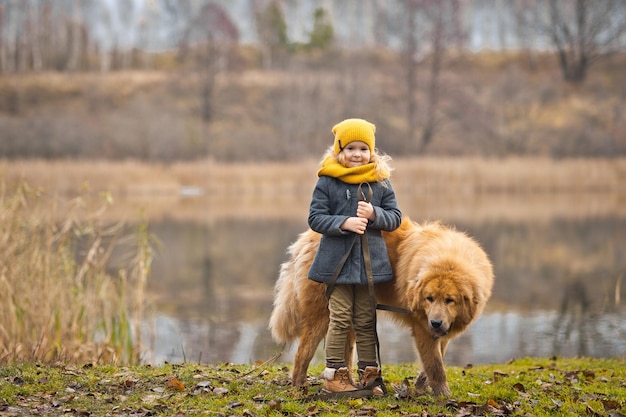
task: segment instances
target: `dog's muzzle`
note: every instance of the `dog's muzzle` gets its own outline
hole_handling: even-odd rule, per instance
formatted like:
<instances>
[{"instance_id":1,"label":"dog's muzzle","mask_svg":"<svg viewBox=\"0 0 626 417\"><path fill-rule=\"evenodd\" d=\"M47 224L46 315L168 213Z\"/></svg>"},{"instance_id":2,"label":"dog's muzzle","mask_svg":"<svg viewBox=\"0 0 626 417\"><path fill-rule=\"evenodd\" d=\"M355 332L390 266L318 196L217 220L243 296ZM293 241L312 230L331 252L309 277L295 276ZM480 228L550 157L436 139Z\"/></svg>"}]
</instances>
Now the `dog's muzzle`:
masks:
<instances>
[{"instance_id":1,"label":"dog's muzzle","mask_svg":"<svg viewBox=\"0 0 626 417\"><path fill-rule=\"evenodd\" d=\"M444 325L443 320L434 319L429 321L429 326L432 332L432 336L434 340L436 340L440 337L447 335L449 331L449 328L445 328Z\"/></svg>"}]
</instances>

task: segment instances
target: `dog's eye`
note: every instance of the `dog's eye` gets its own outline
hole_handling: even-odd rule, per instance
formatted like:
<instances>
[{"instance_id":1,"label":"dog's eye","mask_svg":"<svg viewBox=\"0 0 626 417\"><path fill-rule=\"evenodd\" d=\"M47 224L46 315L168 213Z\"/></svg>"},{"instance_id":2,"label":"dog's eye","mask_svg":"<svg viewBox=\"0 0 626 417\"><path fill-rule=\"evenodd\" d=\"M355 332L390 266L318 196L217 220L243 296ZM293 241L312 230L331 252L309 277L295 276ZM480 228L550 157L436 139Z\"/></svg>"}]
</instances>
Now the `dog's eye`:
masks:
<instances>
[{"instance_id":1,"label":"dog's eye","mask_svg":"<svg viewBox=\"0 0 626 417\"><path fill-rule=\"evenodd\" d=\"M428 296L427 298L426 296L426 300L431 303L435 300L434 299L432 296Z\"/></svg>"},{"instance_id":2,"label":"dog's eye","mask_svg":"<svg viewBox=\"0 0 626 417\"><path fill-rule=\"evenodd\" d=\"M450 304L454 303L454 299L450 298L446 298L445 301L446 304Z\"/></svg>"}]
</instances>

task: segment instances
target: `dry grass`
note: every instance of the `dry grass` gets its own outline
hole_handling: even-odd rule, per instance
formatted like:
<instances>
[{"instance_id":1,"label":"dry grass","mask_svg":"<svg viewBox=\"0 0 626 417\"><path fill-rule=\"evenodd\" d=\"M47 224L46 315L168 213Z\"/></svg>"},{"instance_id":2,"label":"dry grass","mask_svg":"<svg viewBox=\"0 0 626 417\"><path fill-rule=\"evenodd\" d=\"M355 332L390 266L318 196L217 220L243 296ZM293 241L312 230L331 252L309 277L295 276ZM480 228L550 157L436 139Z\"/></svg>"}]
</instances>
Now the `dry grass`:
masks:
<instances>
[{"instance_id":1,"label":"dry grass","mask_svg":"<svg viewBox=\"0 0 626 417\"><path fill-rule=\"evenodd\" d=\"M222 163L210 160L169 164L153 164L135 161L37 160L0 160L0 176L10 188L24 181L35 187L40 187L53 194L74 195L87 188L95 192L107 191L124 197L177 195L183 187L201 187L209 194L221 197L245 194L253 198L290 194L308 195L316 178L317 160L307 160L289 163ZM520 157L501 159L475 158L428 158L396 159L392 162L395 169L393 176L394 187L399 190L410 189L412 194L419 195L451 194L458 195L472 195L502 193L528 194L551 193L626 192L626 158L606 159L585 158L556 160L545 158L524 158Z\"/></svg>"},{"instance_id":2,"label":"dry grass","mask_svg":"<svg viewBox=\"0 0 626 417\"><path fill-rule=\"evenodd\" d=\"M154 222L166 217L196 221L205 221L212 218L264 218L269 219L304 218L316 178L317 160L305 160L295 163L237 163L227 164L209 160L166 165L135 162L22 160L0 162L0 178L10 189L23 182L57 196L83 195L90 206L100 204L102 196L112 196L116 202L104 213L109 219L122 220L141 212ZM475 158L430 158L395 159L392 180L401 205L411 217L458 220L471 213L481 213L487 218L546 218L554 214L571 217L605 214L609 212L626 215L626 159L576 159L554 160L546 158L519 158L497 159ZM187 198L186 193L192 193L194 198Z\"/></svg>"},{"instance_id":3,"label":"dry grass","mask_svg":"<svg viewBox=\"0 0 626 417\"><path fill-rule=\"evenodd\" d=\"M154 85L162 83L166 76L163 72L129 71L125 72L111 72L107 77L103 77L98 73L77 73L69 77L65 74L57 72L50 72L34 73L27 76L20 74L5 74L0 81L0 98L10 97L14 94L20 94L26 104L35 104L40 105L50 101L57 102L64 99L81 96L88 92L92 94L96 93L106 94L111 97L125 98L154 87Z\"/></svg>"},{"instance_id":4,"label":"dry grass","mask_svg":"<svg viewBox=\"0 0 626 417\"><path fill-rule=\"evenodd\" d=\"M9 192L3 187L0 194L0 292L3 298L0 307L0 363L30 361L52 362L59 360L81 363L138 363L140 350L139 325L142 318L144 290L151 260L151 252L147 234L143 229L137 235L137 241L131 242L120 224L106 226L100 221L104 209L85 215L83 201L81 197L68 201L49 199L22 183ZM123 262L115 276L107 274L113 250L121 246L135 254ZM63 220L59 223L47 221L50 215Z\"/></svg>"},{"instance_id":5,"label":"dry grass","mask_svg":"<svg viewBox=\"0 0 626 417\"><path fill-rule=\"evenodd\" d=\"M515 157L502 159L468 158L457 159L451 158L429 158L396 161L395 180L399 187L410 186L418 189L422 194L451 194L462 195L499 194L503 193L516 194L572 193L615 192L621 193L626 192L626 159L604 159L584 158L555 160L548 158L532 158Z\"/></svg>"}]
</instances>

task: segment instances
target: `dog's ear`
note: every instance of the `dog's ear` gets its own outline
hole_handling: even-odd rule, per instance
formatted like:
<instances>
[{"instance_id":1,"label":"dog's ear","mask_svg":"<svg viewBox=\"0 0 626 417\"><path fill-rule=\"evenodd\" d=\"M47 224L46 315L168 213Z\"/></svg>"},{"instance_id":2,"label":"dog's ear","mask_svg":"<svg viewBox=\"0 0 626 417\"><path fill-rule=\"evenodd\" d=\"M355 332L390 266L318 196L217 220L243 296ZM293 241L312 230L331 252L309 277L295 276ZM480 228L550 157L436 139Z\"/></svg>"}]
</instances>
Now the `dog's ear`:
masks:
<instances>
[{"instance_id":1,"label":"dog's ear","mask_svg":"<svg viewBox=\"0 0 626 417\"><path fill-rule=\"evenodd\" d=\"M406 293L407 295L407 306L410 311L417 312L423 310L424 300L424 293L425 283L428 279L421 275L420 275L414 280L409 282Z\"/></svg>"},{"instance_id":2,"label":"dog's ear","mask_svg":"<svg viewBox=\"0 0 626 417\"><path fill-rule=\"evenodd\" d=\"M473 320L476 314L478 302L476 298L469 294L464 294L462 300L459 313L457 320L461 326L466 326L470 324Z\"/></svg>"}]
</instances>

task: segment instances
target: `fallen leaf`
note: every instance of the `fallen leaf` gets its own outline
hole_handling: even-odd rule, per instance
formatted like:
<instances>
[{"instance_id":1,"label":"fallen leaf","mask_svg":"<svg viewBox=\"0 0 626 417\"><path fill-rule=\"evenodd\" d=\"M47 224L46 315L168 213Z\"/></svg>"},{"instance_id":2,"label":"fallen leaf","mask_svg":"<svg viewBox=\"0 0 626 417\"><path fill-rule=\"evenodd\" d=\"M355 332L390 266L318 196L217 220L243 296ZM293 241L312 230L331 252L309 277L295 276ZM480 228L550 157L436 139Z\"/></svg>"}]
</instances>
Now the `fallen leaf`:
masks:
<instances>
[{"instance_id":1,"label":"fallen leaf","mask_svg":"<svg viewBox=\"0 0 626 417\"><path fill-rule=\"evenodd\" d=\"M167 382L167 387L176 390L181 391L185 390L185 386L182 381L175 377L171 377Z\"/></svg>"},{"instance_id":2,"label":"fallen leaf","mask_svg":"<svg viewBox=\"0 0 626 417\"><path fill-rule=\"evenodd\" d=\"M13 384L20 386L25 384L26 383L21 377L17 376L13 378Z\"/></svg>"},{"instance_id":3,"label":"fallen leaf","mask_svg":"<svg viewBox=\"0 0 626 417\"><path fill-rule=\"evenodd\" d=\"M509 376L507 375L509 374L499 370L494 370L493 372L494 382L496 382L503 378Z\"/></svg>"},{"instance_id":4,"label":"fallen leaf","mask_svg":"<svg viewBox=\"0 0 626 417\"><path fill-rule=\"evenodd\" d=\"M518 382L519 383L517 383L513 385L513 389L515 389L517 391L525 393L526 391L526 390L523 384Z\"/></svg>"},{"instance_id":5,"label":"fallen leaf","mask_svg":"<svg viewBox=\"0 0 626 417\"><path fill-rule=\"evenodd\" d=\"M500 409L500 407L498 403L494 400L493 399L489 399L487 402L487 405L494 408L499 409Z\"/></svg>"},{"instance_id":6,"label":"fallen leaf","mask_svg":"<svg viewBox=\"0 0 626 417\"><path fill-rule=\"evenodd\" d=\"M578 371L570 371L565 374L565 379L571 383L575 383L579 382L578 373Z\"/></svg>"},{"instance_id":7,"label":"fallen leaf","mask_svg":"<svg viewBox=\"0 0 626 417\"><path fill-rule=\"evenodd\" d=\"M605 410L606 411L618 410L619 408L620 407L618 402L613 400L601 400Z\"/></svg>"},{"instance_id":8,"label":"fallen leaf","mask_svg":"<svg viewBox=\"0 0 626 417\"><path fill-rule=\"evenodd\" d=\"M582 372L584 377L588 380L592 380L595 379L595 372L594 372L590 370L583 370Z\"/></svg>"},{"instance_id":9,"label":"fallen leaf","mask_svg":"<svg viewBox=\"0 0 626 417\"><path fill-rule=\"evenodd\" d=\"M280 411L281 409L281 402L282 401L273 399L268 402L269 409L275 411Z\"/></svg>"},{"instance_id":10,"label":"fallen leaf","mask_svg":"<svg viewBox=\"0 0 626 417\"><path fill-rule=\"evenodd\" d=\"M391 383L392 388L398 398L404 398L411 397L413 393L413 389L410 384L408 380L408 379L405 378L401 383Z\"/></svg>"},{"instance_id":11,"label":"fallen leaf","mask_svg":"<svg viewBox=\"0 0 626 417\"><path fill-rule=\"evenodd\" d=\"M150 404L155 402L162 398L162 396L160 395L150 394L148 395L143 395L145 396L141 397L142 401L146 404Z\"/></svg>"},{"instance_id":12,"label":"fallen leaf","mask_svg":"<svg viewBox=\"0 0 626 417\"><path fill-rule=\"evenodd\" d=\"M196 388L202 388L211 389L212 387L211 382L207 380L203 380L205 381L201 381L196 384Z\"/></svg>"},{"instance_id":13,"label":"fallen leaf","mask_svg":"<svg viewBox=\"0 0 626 417\"><path fill-rule=\"evenodd\" d=\"M128 379L126 380L124 380L121 384L122 387L126 388L130 388L136 385L137 381L136 380Z\"/></svg>"},{"instance_id":14,"label":"fallen leaf","mask_svg":"<svg viewBox=\"0 0 626 417\"><path fill-rule=\"evenodd\" d=\"M561 408L562 406L562 401L554 399L551 399L552 403L558 408Z\"/></svg>"},{"instance_id":15,"label":"fallen leaf","mask_svg":"<svg viewBox=\"0 0 626 417\"><path fill-rule=\"evenodd\" d=\"M593 409L590 405L587 405L586 408L586 414L594 417L602 417L602 414Z\"/></svg>"}]
</instances>

